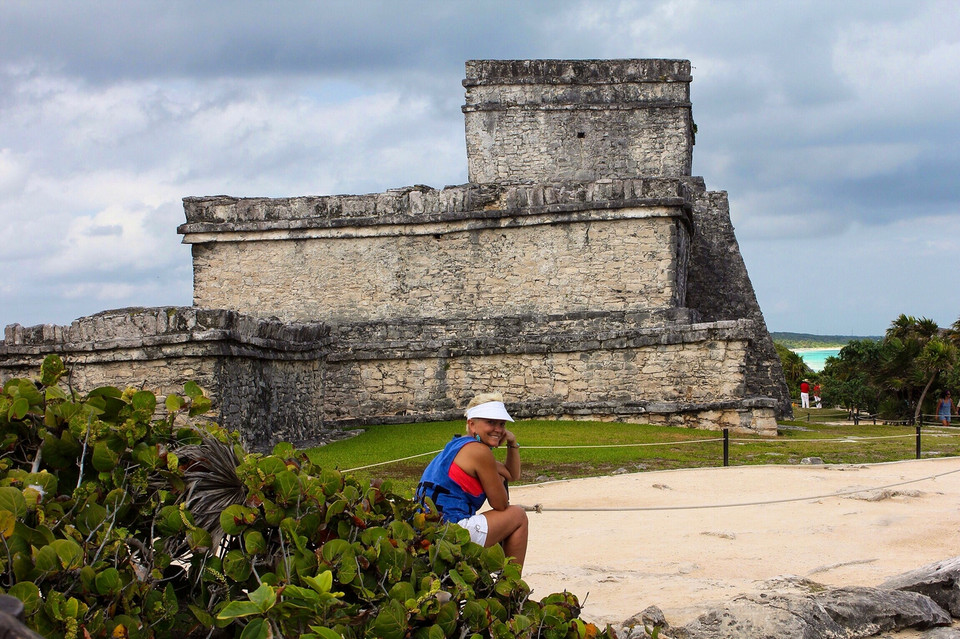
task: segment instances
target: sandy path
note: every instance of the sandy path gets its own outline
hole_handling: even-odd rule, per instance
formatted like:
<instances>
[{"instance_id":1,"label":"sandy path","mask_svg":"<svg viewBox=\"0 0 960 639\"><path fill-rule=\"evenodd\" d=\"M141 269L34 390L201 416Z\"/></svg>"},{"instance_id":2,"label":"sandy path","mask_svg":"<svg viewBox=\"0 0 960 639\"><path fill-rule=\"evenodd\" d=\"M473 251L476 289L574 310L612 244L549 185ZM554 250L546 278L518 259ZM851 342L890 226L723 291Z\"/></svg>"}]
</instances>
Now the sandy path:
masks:
<instances>
[{"instance_id":1,"label":"sandy path","mask_svg":"<svg viewBox=\"0 0 960 639\"><path fill-rule=\"evenodd\" d=\"M960 554L960 457L868 465L758 466L637 473L606 478L565 481L511 488L511 502L527 505L542 504L544 513L530 513L531 531L524 577L537 598L566 589L585 601L583 617L594 622L616 624L651 605L660 606L671 626L683 625L711 606L727 601L739 593L757 590L760 581L783 575L800 575L828 585L878 585L884 579L927 563ZM801 497L805 499L786 503L701 509L594 512L563 512L550 509L594 507L612 508L697 506L772 501ZM811 498L854 489L875 488L935 475L941 476L905 485L848 496Z\"/></svg>"}]
</instances>

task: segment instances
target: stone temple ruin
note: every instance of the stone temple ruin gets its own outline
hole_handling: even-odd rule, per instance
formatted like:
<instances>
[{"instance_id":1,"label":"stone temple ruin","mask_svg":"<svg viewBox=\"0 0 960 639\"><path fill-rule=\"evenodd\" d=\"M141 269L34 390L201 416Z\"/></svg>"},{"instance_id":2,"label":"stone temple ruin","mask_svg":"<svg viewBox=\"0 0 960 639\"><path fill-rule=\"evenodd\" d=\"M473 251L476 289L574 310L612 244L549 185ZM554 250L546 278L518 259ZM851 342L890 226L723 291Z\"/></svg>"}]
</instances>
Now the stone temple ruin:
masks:
<instances>
[{"instance_id":1,"label":"stone temple ruin","mask_svg":"<svg viewBox=\"0 0 960 639\"><path fill-rule=\"evenodd\" d=\"M279 198L190 197L184 200L186 222L177 229L193 250L194 307L113 310L74 321L70 326L7 326L0 354L0 377L35 375L44 354L59 351L73 368L73 386L82 390L100 384L145 386L165 395L192 378L209 391L223 425L241 430L248 445L261 449L281 440L306 443L348 426L455 419L474 392L500 390L517 417L613 420L776 434L775 418L791 411L783 373L733 234L725 191L707 191L702 178L690 176L695 131L690 102L691 63L681 60L467 61L464 112L469 183L439 190L421 185L373 194Z\"/></svg>"}]
</instances>

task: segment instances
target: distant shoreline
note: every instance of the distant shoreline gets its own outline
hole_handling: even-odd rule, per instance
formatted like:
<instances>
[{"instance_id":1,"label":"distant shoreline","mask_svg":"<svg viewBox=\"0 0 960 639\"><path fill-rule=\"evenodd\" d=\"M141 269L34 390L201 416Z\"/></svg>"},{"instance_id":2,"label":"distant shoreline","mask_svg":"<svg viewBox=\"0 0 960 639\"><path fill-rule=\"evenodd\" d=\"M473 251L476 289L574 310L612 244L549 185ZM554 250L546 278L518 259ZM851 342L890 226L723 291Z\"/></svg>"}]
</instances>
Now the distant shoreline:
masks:
<instances>
[{"instance_id":1,"label":"distant shoreline","mask_svg":"<svg viewBox=\"0 0 960 639\"><path fill-rule=\"evenodd\" d=\"M845 345L841 344L837 345L819 347L793 348L788 349L796 353L802 353L822 351L843 349Z\"/></svg>"}]
</instances>

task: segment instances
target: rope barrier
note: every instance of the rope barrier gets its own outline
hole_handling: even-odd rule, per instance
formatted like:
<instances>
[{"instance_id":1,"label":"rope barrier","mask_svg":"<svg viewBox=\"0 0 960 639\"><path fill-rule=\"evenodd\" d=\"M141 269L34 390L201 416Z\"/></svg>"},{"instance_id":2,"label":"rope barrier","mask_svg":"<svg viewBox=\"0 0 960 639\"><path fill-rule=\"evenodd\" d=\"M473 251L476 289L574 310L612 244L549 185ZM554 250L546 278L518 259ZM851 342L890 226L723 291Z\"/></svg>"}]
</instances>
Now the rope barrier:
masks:
<instances>
[{"instance_id":1,"label":"rope barrier","mask_svg":"<svg viewBox=\"0 0 960 639\"><path fill-rule=\"evenodd\" d=\"M357 471L389 464L416 458L440 453L443 449L413 455L397 459L367 465L350 469L343 470L344 473Z\"/></svg>"},{"instance_id":2,"label":"rope barrier","mask_svg":"<svg viewBox=\"0 0 960 639\"><path fill-rule=\"evenodd\" d=\"M915 434L905 434L901 435L860 437L853 435L839 438L817 439L761 439L729 438L729 442L744 442L758 444L773 444L824 443L835 442L856 443L864 441L903 438L915 438ZM719 442L724 438L711 438L707 439L687 440L661 442L629 443L598 445L526 446L522 447L526 450L561 450L584 449L623 448ZM352 472L377 467L439 453L441 449L386 461L370 464L341 471L342 472ZM943 428L942 426L932 428Z\"/></svg>"},{"instance_id":3,"label":"rope barrier","mask_svg":"<svg viewBox=\"0 0 960 639\"><path fill-rule=\"evenodd\" d=\"M911 438L915 438L915 434L906 434L902 435L862 437L853 435L841 438L823 439L786 439L780 440L766 439L762 440L739 438L730 438L729 441L734 442L767 443L775 444L784 443L809 443L842 442L856 443L856 442L879 439Z\"/></svg>"},{"instance_id":4,"label":"rope barrier","mask_svg":"<svg viewBox=\"0 0 960 639\"><path fill-rule=\"evenodd\" d=\"M688 440L684 440L669 442L636 443L600 445L574 445L552 446L523 446L525 450L537 449L542 450L569 449L587 449L610 448L621 448L651 446L656 446L680 444L699 443L714 442L723 441L723 438L710 438L712 439Z\"/></svg>"},{"instance_id":5,"label":"rope barrier","mask_svg":"<svg viewBox=\"0 0 960 639\"><path fill-rule=\"evenodd\" d=\"M585 507L581 508L571 507L545 507L541 504L536 504L532 506L521 506L528 512L628 512L651 511L696 510L768 505L804 501L810 501L867 492L882 490L935 479L960 472L960 468L955 470L939 473L916 479L871 488L855 489L820 495L780 499L776 500L685 506L618 507Z\"/></svg>"}]
</instances>

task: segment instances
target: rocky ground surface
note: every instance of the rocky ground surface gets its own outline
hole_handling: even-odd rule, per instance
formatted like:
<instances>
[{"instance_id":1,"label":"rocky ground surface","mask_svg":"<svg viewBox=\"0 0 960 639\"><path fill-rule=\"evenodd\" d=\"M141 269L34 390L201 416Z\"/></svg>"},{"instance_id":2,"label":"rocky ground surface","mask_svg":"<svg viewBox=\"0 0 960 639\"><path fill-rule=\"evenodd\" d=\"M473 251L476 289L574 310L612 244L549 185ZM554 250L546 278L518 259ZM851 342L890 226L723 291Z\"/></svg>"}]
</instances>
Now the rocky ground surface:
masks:
<instances>
[{"instance_id":1,"label":"rocky ground surface","mask_svg":"<svg viewBox=\"0 0 960 639\"><path fill-rule=\"evenodd\" d=\"M539 504L543 512L531 513L530 545L523 575L538 597L565 589L581 598L584 619L621 628L620 637L642 637L644 614L649 628L662 621L661 637L681 638L760 637L960 637L951 617L960 615L956 601L960 558L954 560L960 527L960 458L946 458L872 465L758 466L643 473L515 487L510 490L513 503Z\"/></svg>"}]
</instances>

